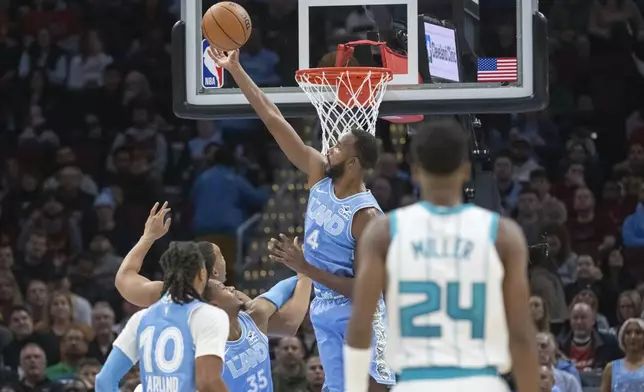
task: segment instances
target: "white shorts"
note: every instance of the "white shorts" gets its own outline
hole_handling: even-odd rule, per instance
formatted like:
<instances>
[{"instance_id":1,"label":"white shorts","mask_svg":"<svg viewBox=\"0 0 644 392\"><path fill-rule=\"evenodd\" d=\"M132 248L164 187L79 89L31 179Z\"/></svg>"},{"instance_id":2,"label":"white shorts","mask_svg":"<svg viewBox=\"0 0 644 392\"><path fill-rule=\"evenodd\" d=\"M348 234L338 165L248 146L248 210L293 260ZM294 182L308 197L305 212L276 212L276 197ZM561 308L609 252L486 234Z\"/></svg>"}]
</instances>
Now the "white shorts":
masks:
<instances>
[{"instance_id":1,"label":"white shorts","mask_svg":"<svg viewBox=\"0 0 644 392\"><path fill-rule=\"evenodd\" d=\"M391 392L474 392L478 391L491 392L510 392L509 388L505 380L495 376L475 376L473 377L461 378L421 380L399 382L392 388Z\"/></svg>"}]
</instances>

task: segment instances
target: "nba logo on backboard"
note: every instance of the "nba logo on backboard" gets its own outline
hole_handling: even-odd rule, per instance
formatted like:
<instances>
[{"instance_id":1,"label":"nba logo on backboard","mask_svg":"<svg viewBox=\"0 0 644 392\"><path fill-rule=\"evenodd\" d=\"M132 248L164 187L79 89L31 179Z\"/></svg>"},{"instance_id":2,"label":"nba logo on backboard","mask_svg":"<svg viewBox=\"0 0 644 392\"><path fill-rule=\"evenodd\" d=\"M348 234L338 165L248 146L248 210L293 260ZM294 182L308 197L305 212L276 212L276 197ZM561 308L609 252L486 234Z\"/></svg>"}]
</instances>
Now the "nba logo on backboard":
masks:
<instances>
[{"instance_id":1,"label":"nba logo on backboard","mask_svg":"<svg viewBox=\"0 0 644 392\"><path fill-rule=\"evenodd\" d=\"M426 32L425 37L426 44L428 56L428 60L430 64L433 63L432 43L430 34L427 34Z\"/></svg>"},{"instance_id":2,"label":"nba logo on backboard","mask_svg":"<svg viewBox=\"0 0 644 392\"><path fill-rule=\"evenodd\" d=\"M224 81L224 72L223 68L217 65L212 58L208 55L207 51L209 47L208 41L204 39L202 42L202 84L203 88L208 89L212 89L219 88L223 87Z\"/></svg>"}]
</instances>

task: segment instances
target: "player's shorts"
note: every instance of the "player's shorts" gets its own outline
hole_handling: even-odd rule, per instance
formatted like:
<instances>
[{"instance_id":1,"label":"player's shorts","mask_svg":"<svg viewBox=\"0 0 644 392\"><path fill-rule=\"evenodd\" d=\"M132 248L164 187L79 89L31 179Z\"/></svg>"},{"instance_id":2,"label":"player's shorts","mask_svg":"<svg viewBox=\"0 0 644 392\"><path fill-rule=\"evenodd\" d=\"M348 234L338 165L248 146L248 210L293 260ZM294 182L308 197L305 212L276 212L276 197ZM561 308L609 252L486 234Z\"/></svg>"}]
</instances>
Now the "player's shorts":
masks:
<instances>
[{"instance_id":1,"label":"player's shorts","mask_svg":"<svg viewBox=\"0 0 644 392\"><path fill-rule=\"evenodd\" d=\"M495 376L474 376L476 377L458 378L432 379L425 379L410 381L400 380L390 392L426 392L430 391L451 392L483 391L488 392L510 392L508 385L502 378Z\"/></svg>"},{"instance_id":2,"label":"player's shorts","mask_svg":"<svg viewBox=\"0 0 644 392\"><path fill-rule=\"evenodd\" d=\"M325 374L325 383L322 391L335 392L344 392L344 383L343 347L346 337L346 331L351 314L352 304L346 297L334 298L321 298L316 295L311 304L310 315L316 338L320 358ZM374 353L370 373L374 380L380 384L395 385L395 375L384 360L386 339L386 319L384 302L381 298L374 316L374 332L373 341Z\"/></svg>"}]
</instances>

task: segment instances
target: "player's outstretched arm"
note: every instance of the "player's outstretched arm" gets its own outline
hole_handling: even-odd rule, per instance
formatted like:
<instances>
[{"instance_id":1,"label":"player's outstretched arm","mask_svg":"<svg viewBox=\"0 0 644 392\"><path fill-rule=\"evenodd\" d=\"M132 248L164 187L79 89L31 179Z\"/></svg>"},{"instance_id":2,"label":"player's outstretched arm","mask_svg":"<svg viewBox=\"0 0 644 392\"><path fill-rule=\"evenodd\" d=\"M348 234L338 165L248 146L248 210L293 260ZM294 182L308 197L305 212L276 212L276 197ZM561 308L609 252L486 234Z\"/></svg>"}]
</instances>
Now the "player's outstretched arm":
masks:
<instances>
[{"instance_id":1,"label":"player's outstretched arm","mask_svg":"<svg viewBox=\"0 0 644 392\"><path fill-rule=\"evenodd\" d=\"M268 129L288 158L297 168L309 175L309 183L316 183L324 177L325 165L325 160L321 153L305 144L290 124L286 121L276 105L272 103L259 87L252 80L238 61L239 51L233 51L226 54L211 47L208 54L218 65L226 69L233 77L238 86L248 100L250 104Z\"/></svg>"},{"instance_id":2,"label":"player's outstretched arm","mask_svg":"<svg viewBox=\"0 0 644 392\"><path fill-rule=\"evenodd\" d=\"M303 320L307 312L310 301L312 283L311 279L299 273L298 276L281 281L267 292L256 298L247 304L248 309L248 313L253 319L261 331L271 336L291 336L295 335Z\"/></svg>"},{"instance_id":3,"label":"player's outstretched arm","mask_svg":"<svg viewBox=\"0 0 644 392\"><path fill-rule=\"evenodd\" d=\"M101 370L96 376L95 387L95 392L117 392L119 389L119 382L135 364L138 360L137 332L143 311L139 311L134 314L126 324L123 330L116 339L113 344L113 348Z\"/></svg>"},{"instance_id":4,"label":"player's outstretched arm","mask_svg":"<svg viewBox=\"0 0 644 392\"><path fill-rule=\"evenodd\" d=\"M226 313L222 310L210 305L205 304L195 310L189 322L190 330L193 337L195 349L195 371L196 387L199 392L228 392L228 389L223 380L222 373L225 355L225 348L229 333L229 319Z\"/></svg>"},{"instance_id":5,"label":"player's outstretched arm","mask_svg":"<svg viewBox=\"0 0 644 392\"><path fill-rule=\"evenodd\" d=\"M363 267L357 268L354 288L352 312L347 331L347 337L344 353L345 392L366 392L369 384L369 370L372 352L370 348L373 332L372 322L379 298L386 286L386 255L391 240L389 232L389 216L382 216L371 221L366 227L357 244L356 257L357 265Z\"/></svg>"},{"instance_id":6,"label":"player's outstretched arm","mask_svg":"<svg viewBox=\"0 0 644 392\"><path fill-rule=\"evenodd\" d=\"M536 339L536 329L529 312L529 290L527 266L528 262L528 251L526 241L522 231L516 223L509 219L500 218L496 246L497 250L505 269L505 276L503 282L503 294L510 341L510 352L513 364L512 372L516 381L518 392L538 392L540 376Z\"/></svg>"},{"instance_id":7,"label":"player's outstretched arm","mask_svg":"<svg viewBox=\"0 0 644 392\"><path fill-rule=\"evenodd\" d=\"M164 219L170 210L166 201L159 209L159 203L155 203L146 222L144 232L141 238L125 257L116 275L115 282L115 286L124 299L137 306L142 307L148 307L159 299L163 288L163 283L158 281L151 281L138 273L141 268L145 257L154 242L166 234L170 226L171 218Z\"/></svg>"},{"instance_id":8,"label":"player's outstretched arm","mask_svg":"<svg viewBox=\"0 0 644 392\"><path fill-rule=\"evenodd\" d=\"M292 297L286 304L268 319L267 334L271 336L294 336L297 332L303 321L309 308L312 289L312 280L307 276L300 274L298 277L298 282Z\"/></svg>"}]
</instances>

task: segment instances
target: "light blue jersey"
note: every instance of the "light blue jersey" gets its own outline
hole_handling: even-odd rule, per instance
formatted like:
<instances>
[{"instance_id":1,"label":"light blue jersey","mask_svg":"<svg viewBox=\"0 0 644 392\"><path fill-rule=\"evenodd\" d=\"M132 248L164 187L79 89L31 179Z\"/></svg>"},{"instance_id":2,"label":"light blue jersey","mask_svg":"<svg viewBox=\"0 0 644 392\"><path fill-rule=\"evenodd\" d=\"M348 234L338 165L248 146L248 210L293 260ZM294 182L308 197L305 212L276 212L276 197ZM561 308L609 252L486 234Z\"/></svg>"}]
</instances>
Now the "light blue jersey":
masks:
<instances>
[{"instance_id":1,"label":"light blue jersey","mask_svg":"<svg viewBox=\"0 0 644 392\"><path fill-rule=\"evenodd\" d=\"M356 242L351 232L353 217L359 210L367 208L375 208L381 211L377 202L370 191L362 192L344 199L339 199L335 197L332 179L327 177L314 185L310 191L305 221L305 236L304 253L306 261L317 267L338 276L354 277L353 265ZM327 298L336 297L340 295L314 281L315 296Z\"/></svg>"},{"instance_id":2,"label":"light blue jersey","mask_svg":"<svg viewBox=\"0 0 644 392\"><path fill-rule=\"evenodd\" d=\"M356 241L352 234L352 224L355 213L366 208L375 208L381 211L376 200L368 190L343 199L338 199L335 195L332 180L328 176L311 187L305 221L305 239L303 248L306 261L316 267L338 276L354 277L354 256ZM321 361L325 371L325 392L339 392L344 390L342 347L345 339L346 330L351 314L351 300L317 282L314 282L315 297L311 304L310 315L317 341ZM394 384L394 375L384 361L384 354L386 338L385 327L384 301L380 301L374 320L374 360L371 367L371 376L381 384Z\"/></svg>"},{"instance_id":3,"label":"light blue jersey","mask_svg":"<svg viewBox=\"0 0 644 392\"><path fill-rule=\"evenodd\" d=\"M251 392L273 392L268 338L262 333L248 314L240 312L238 318L242 331L240 340L226 342L225 362L223 374L223 379L230 391Z\"/></svg>"},{"instance_id":4,"label":"light blue jersey","mask_svg":"<svg viewBox=\"0 0 644 392\"><path fill-rule=\"evenodd\" d=\"M137 335L139 363L143 391L176 392L192 392L196 391L195 374L195 344L188 324L192 313L201 306L207 306L204 302L194 300L186 304L178 304L171 301L168 297L164 297L147 309L141 318L137 331Z\"/></svg>"}]
</instances>

